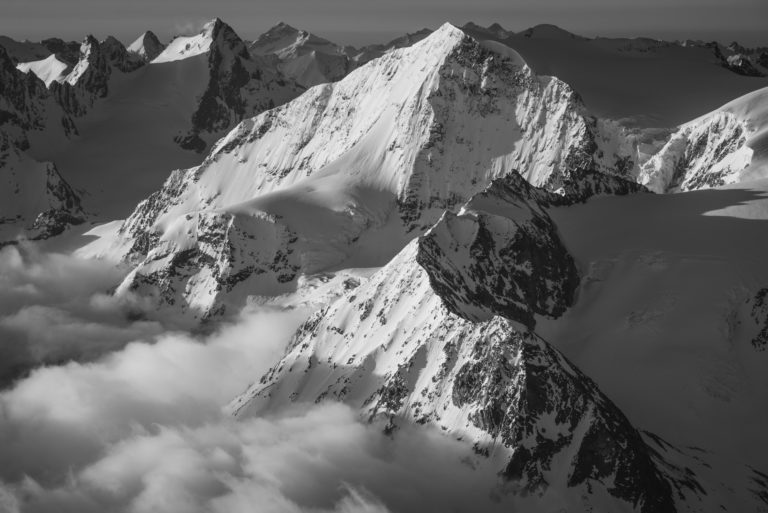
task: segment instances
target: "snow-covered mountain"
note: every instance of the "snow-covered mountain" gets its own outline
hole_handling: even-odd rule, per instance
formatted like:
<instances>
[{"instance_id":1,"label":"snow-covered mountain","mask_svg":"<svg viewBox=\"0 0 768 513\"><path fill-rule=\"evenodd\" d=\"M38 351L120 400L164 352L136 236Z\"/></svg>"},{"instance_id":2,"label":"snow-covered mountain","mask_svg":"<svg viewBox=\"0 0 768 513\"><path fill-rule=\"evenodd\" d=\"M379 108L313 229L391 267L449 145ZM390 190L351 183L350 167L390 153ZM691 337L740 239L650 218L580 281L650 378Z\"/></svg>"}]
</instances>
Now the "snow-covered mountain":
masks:
<instances>
[{"instance_id":1,"label":"snow-covered mountain","mask_svg":"<svg viewBox=\"0 0 768 513\"><path fill-rule=\"evenodd\" d=\"M260 36L249 45L249 51L253 54L261 56L274 56L279 62L279 68L285 75L294 79L300 84L306 87L310 87L318 84L337 81L345 76L355 65L349 54L352 49L337 45L325 39L305 31L296 29L287 24L281 22Z\"/></svg>"},{"instance_id":2,"label":"snow-covered mountain","mask_svg":"<svg viewBox=\"0 0 768 513\"><path fill-rule=\"evenodd\" d=\"M58 58L55 54L54 53L42 60L25 62L18 64L16 68L25 73L32 73L39 78L48 86L54 81L59 82L63 81L71 70L72 66L68 63L64 62Z\"/></svg>"},{"instance_id":3,"label":"snow-covered mountain","mask_svg":"<svg viewBox=\"0 0 768 513\"><path fill-rule=\"evenodd\" d=\"M111 36L100 42L90 34L82 42L76 59L69 60L60 53L53 53L42 60L21 62L16 66L21 72L32 73L42 80L50 89L64 109L73 116L82 117L90 110L96 100L108 96L110 78L114 69L124 73L129 73L142 66L144 62L140 57L127 51L123 44Z\"/></svg>"},{"instance_id":4,"label":"snow-covered mountain","mask_svg":"<svg viewBox=\"0 0 768 513\"><path fill-rule=\"evenodd\" d=\"M253 281L238 290L270 295L291 289L299 275L318 272L355 262L358 267L383 264L414 236L431 226L445 210L455 208L494 179L518 169L532 183L558 189L571 172L586 169L624 172L631 155L616 156L617 147L585 110L574 90L554 77L536 77L514 51L495 43L481 43L448 24L411 48L392 51L358 69L339 82L315 87L290 103L246 121L217 143L201 166L173 173L162 189L143 202L122 226L118 254L141 263L123 286L157 294L166 302L178 303L207 315L222 308L224 297L238 298L230 289L249 279ZM212 247L207 246L210 240L224 241Z\"/></svg>"},{"instance_id":5,"label":"snow-covered mountain","mask_svg":"<svg viewBox=\"0 0 768 513\"><path fill-rule=\"evenodd\" d=\"M285 77L265 60L250 54L245 43L229 25L217 18L204 26L200 33L194 36L184 36L174 39L150 64L157 65L198 57L207 58L209 73L208 81L191 118L191 127L188 132L179 136L177 140L182 147L202 152L210 142L216 140L239 121L284 103L302 92L303 88Z\"/></svg>"},{"instance_id":6,"label":"snow-covered mountain","mask_svg":"<svg viewBox=\"0 0 768 513\"><path fill-rule=\"evenodd\" d=\"M151 61L161 54L165 47L158 38L152 31L147 31L142 34L127 47L127 51L136 54L146 61Z\"/></svg>"},{"instance_id":7,"label":"snow-covered mountain","mask_svg":"<svg viewBox=\"0 0 768 513\"><path fill-rule=\"evenodd\" d=\"M672 192L714 187L768 177L768 88L763 88L736 99L716 110L679 127L660 151L642 166L638 181L656 192Z\"/></svg>"},{"instance_id":8,"label":"snow-covered mountain","mask_svg":"<svg viewBox=\"0 0 768 513\"><path fill-rule=\"evenodd\" d=\"M77 132L73 121L55 100L46 88L45 83L33 74L28 74L18 70L8 54L0 46L0 114L0 130L6 133L23 150L28 149L34 140L44 133L58 131L68 136Z\"/></svg>"},{"instance_id":9,"label":"snow-covered mountain","mask_svg":"<svg viewBox=\"0 0 768 513\"><path fill-rule=\"evenodd\" d=\"M67 114L67 132L73 137L41 138L41 144L31 145L31 157L37 161L52 161L77 191L85 191L86 209L105 220L126 217L139 201L161 185L170 169L198 164L201 158L198 154L242 120L293 98L305 90L285 77L268 61L250 55L241 39L222 20L214 19L197 36L181 37L161 56L162 47L150 32L143 34L129 49L111 36L100 42L91 36L84 39L74 63L64 60L58 52L42 60L17 63L19 69L42 77L49 87L41 83L36 94L61 107ZM45 133L62 132L62 123L52 116L46 122L56 129ZM77 121L76 131L70 119Z\"/></svg>"},{"instance_id":10,"label":"snow-covered mountain","mask_svg":"<svg viewBox=\"0 0 768 513\"><path fill-rule=\"evenodd\" d=\"M467 443L499 470L507 495L520 495L520 506L527 511L547 511L561 503L587 511L708 511L719 505L729 512L760 506L766 487L759 474L744 466L731 476L711 476L705 463L636 428L599 387L550 344L535 333L536 319L559 317L574 301L580 277L574 261L562 242L547 208L584 200L595 190L578 190L587 174L575 181L576 189L560 196L532 188L520 176L510 175L472 198L457 215L447 212L428 233L409 244L386 266L361 285L350 290L309 319L295 335L284 358L229 406L240 419L294 402L343 401L360 410L363 418L385 420L389 431L410 423L431 425Z\"/></svg>"}]
</instances>

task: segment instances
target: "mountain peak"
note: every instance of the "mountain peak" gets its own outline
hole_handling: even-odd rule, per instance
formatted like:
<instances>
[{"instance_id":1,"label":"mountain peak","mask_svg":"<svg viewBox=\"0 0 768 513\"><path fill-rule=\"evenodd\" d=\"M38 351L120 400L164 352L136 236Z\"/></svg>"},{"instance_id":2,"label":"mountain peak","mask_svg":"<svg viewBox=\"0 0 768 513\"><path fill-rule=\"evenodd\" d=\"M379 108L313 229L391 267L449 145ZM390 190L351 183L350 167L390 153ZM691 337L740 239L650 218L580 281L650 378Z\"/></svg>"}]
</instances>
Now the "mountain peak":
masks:
<instances>
[{"instance_id":1,"label":"mountain peak","mask_svg":"<svg viewBox=\"0 0 768 513\"><path fill-rule=\"evenodd\" d=\"M506 28L505 30L499 23L494 23L488 27L489 30L496 31L501 31L506 32Z\"/></svg>"},{"instance_id":2,"label":"mountain peak","mask_svg":"<svg viewBox=\"0 0 768 513\"><path fill-rule=\"evenodd\" d=\"M191 36L177 36L152 62L156 64L184 59L207 53L213 44L217 45L224 41L230 48L237 44L243 43L232 27L219 18L217 17L206 23L198 34ZM243 45L243 51L246 51Z\"/></svg>"},{"instance_id":3,"label":"mountain peak","mask_svg":"<svg viewBox=\"0 0 768 513\"><path fill-rule=\"evenodd\" d=\"M436 30L435 30L432 36L444 37L457 38L463 38L466 34L462 29L456 26L449 22L446 22Z\"/></svg>"},{"instance_id":4,"label":"mountain peak","mask_svg":"<svg viewBox=\"0 0 768 513\"><path fill-rule=\"evenodd\" d=\"M91 34L88 34L83 40L81 44L80 51L82 56L87 56L91 52L93 48L98 48L99 44L98 40Z\"/></svg>"},{"instance_id":5,"label":"mountain peak","mask_svg":"<svg viewBox=\"0 0 768 513\"><path fill-rule=\"evenodd\" d=\"M132 43L126 48L129 52L137 54L147 61L151 61L161 53L165 47L159 40L157 36L151 31L147 31L142 34Z\"/></svg>"},{"instance_id":6,"label":"mountain peak","mask_svg":"<svg viewBox=\"0 0 768 513\"><path fill-rule=\"evenodd\" d=\"M280 21L280 22L268 30L267 33L274 31L287 32L298 32L299 30L287 23Z\"/></svg>"},{"instance_id":7,"label":"mountain peak","mask_svg":"<svg viewBox=\"0 0 768 513\"><path fill-rule=\"evenodd\" d=\"M216 30L220 29L222 26L226 25L220 17L215 17L204 24L201 33L212 33Z\"/></svg>"}]
</instances>

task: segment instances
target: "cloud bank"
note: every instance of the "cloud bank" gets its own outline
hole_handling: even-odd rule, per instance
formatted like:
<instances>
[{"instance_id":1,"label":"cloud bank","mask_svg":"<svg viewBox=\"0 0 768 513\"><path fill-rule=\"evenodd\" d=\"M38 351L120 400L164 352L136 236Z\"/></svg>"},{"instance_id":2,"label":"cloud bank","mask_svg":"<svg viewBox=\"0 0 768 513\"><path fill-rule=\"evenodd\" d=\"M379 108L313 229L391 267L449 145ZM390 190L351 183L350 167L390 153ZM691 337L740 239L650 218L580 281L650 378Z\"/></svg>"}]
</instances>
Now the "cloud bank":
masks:
<instances>
[{"instance_id":1,"label":"cloud bank","mask_svg":"<svg viewBox=\"0 0 768 513\"><path fill-rule=\"evenodd\" d=\"M24 375L31 369L42 364L54 364L69 361L89 361L122 347L132 340L147 339L162 332L164 327L160 322L146 317L147 306L137 297L114 298L109 293L125 275L126 270L118 268L113 263L78 258L64 254L39 252L33 244L23 244L19 246L7 246L0 251L0 388L6 387L14 380Z\"/></svg>"},{"instance_id":2,"label":"cloud bank","mask_svg":"<svg viewBox=\"0 0 768 513\"><path fill-rule=\"evenodd\" d=\"M495 470L478 459L467 446L433 431L407 427L397 431L395 437L384 436L382 427L360 422L356 412L340 404L301 405L267 416L236 421L223 412L223 407L278 360L295 329L311 312L307 309L279 310L253 306L210 335L192 335L144 318L144 306L137 297L118 301L107 293L125 272L107 263L77 259L68 255L39 253L32 247L6 247L0 253L0 370L6 377L21 368L23 372L0 393L0 512L7 512L310 512L404 512L430 510L504 510L494 490Z\"/></svg>"}]
</instances>

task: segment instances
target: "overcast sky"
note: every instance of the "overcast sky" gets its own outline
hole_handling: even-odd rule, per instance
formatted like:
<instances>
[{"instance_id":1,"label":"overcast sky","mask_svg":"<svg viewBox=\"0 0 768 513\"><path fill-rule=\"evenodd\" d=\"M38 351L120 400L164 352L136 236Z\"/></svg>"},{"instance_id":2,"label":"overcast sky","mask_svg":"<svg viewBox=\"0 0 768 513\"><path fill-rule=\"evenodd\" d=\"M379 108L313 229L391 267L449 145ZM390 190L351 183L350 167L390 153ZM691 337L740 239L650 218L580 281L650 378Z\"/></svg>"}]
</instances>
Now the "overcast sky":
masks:
<instances>
[{"instance_id":1,"label":"overcast sky","mask_svg":"<svg viewBox=\"0 0 768 513\"><path fill-rule=\"evenodd\" d=\"M232 25L243 38L252 38L280 21L326 36L340 43L357 44L376 42L424 27L435 28L445 21L461 24L470 20L486 25L497 21L509 30L521 30L539 23L552 23L582 35L627 36L648 36L672 39L697 38L727 41L735 39L750 45L768 45L768 0L405 0L0 0L0 33L19 39L37 40L52 36L80 40L86 32L102 37L110 34L128 42L146 29L154 30L162 40L167 40L173 35L193 30L215 15Z\"/></svg>"}]
</instances>

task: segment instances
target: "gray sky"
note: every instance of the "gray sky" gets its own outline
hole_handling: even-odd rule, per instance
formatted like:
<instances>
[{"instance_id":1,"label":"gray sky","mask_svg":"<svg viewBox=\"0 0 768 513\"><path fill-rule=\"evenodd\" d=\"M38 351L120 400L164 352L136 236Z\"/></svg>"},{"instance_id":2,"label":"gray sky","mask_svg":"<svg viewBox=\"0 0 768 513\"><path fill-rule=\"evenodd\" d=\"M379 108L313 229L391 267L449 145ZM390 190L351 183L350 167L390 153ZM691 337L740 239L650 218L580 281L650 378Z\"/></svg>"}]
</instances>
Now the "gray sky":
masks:
<instances>
[{"instance_id":1,"label":"gray sky","mask_svg":"<svg viewBox=\"0 0 768 513\"><path fill-rule=\"evenodd\" d=\"M424 27L436 27L446 20L460 25L470 20L486 25L497 21L509 30L521 30L539 23L552 23L577 33L590 36L648 36L672 39L695 38L729 41L735 39L747 45L768 45L768 0L386 0L42 0L0 0L0 33L19 39L37 40L52 36L80 40L87 32L102 37L113 35L128 43L146 29L153 30L165 42L173 35L194 30L206 20L217 16L232 25L243 38L252 38L280 21L317 33L341 43L358 44L377 42Z\"/></svg>"}]
</instances>

